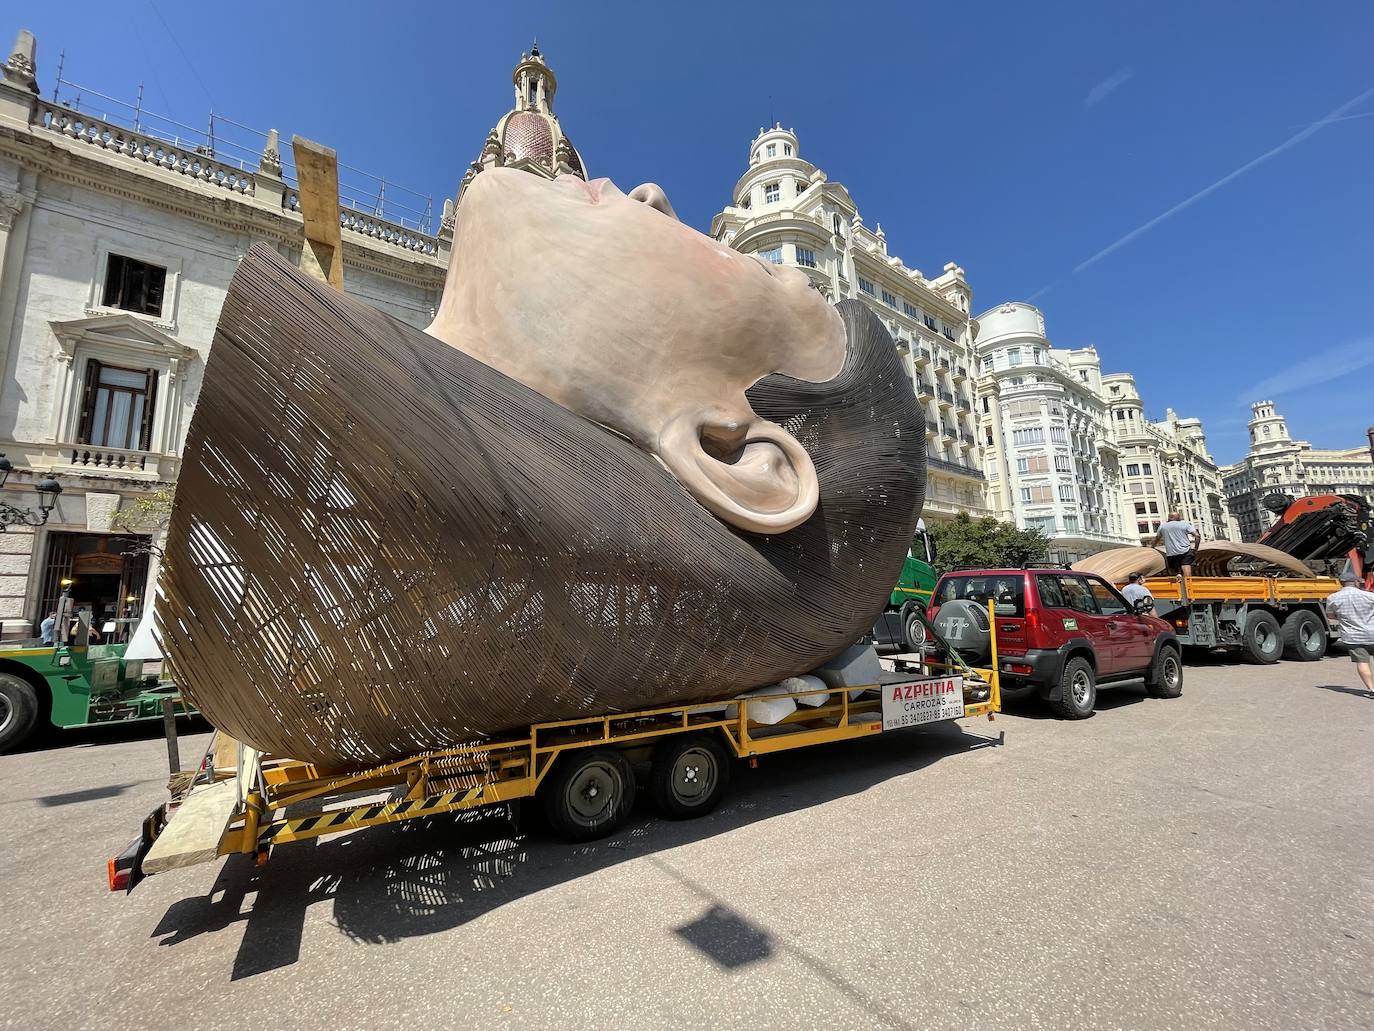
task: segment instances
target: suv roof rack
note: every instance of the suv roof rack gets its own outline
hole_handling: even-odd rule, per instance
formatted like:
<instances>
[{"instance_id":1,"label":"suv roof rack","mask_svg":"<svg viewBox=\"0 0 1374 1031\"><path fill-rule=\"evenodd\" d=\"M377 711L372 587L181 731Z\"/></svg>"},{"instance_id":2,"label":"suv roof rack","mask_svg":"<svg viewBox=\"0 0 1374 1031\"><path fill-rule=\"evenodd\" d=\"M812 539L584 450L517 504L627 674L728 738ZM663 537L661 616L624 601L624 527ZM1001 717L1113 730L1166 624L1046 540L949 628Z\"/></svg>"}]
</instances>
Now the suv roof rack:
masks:
<instances>
[{"instance_id":1,"label":"suv roof rack","mask_svg":"<svg viewBox=\"0 0 1374 1031\"><path fill-rule=\"evenodd\" d=\"M1022 565L1021 569L1041 569L1072 570L1071 563L1047 562L1027 562Z\"/></svg>"}]
</instances>

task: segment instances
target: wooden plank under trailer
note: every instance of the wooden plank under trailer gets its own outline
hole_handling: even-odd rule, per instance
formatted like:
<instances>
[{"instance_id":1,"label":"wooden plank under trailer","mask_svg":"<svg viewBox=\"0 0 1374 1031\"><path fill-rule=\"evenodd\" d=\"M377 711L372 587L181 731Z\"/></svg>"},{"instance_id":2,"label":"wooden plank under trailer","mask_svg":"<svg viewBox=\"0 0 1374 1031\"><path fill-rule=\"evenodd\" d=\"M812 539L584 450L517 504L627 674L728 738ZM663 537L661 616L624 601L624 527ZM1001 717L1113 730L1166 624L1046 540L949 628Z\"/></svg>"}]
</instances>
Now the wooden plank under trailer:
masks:
<instances>
[{"instance_id":1,"label":"wooden plank under trailer","mask_svg":"<svg viewBox=\"0 0 1374 1031\"><path fill-rule=\"evenodd\" d=\"M759 756L816 745L871 737L884 731L884 696L954 677L963 696L962 713L937 719L992 717L1001 707L995 638L988 668L968 666L947 644L948 664L920 656L897 656L899 671L868 685L818 689L806 696L782 693L668 706L532 725L521 737L424 752L360 771L339 773L294 760L265 756L217 732L194 781L179 784L172 801L145 818L140 836L109 863L110 890L130 890L144 876L236 854L253 854L263 863L274 846L380 825L531 798L562 768L562 781L569 781L567 769L596 768L586 784L568 783L570 818L555 826L571 837L586 839L612 833L627 813L635 790L626 755L650 753L665 742L680 742L678 763L694 758L716 778L697 798L676 799L675 816L701 815L713 808L727 780L730 757L756 763ZM607 800L579 826L576 792L592 792L599 775L626 800L603 821ZM819 705L803 705L775 723L763 724L749 718L749 704L825 695ZM579 759L559 766L559 759L574 753Z\"/></svg>"}]
</instances>

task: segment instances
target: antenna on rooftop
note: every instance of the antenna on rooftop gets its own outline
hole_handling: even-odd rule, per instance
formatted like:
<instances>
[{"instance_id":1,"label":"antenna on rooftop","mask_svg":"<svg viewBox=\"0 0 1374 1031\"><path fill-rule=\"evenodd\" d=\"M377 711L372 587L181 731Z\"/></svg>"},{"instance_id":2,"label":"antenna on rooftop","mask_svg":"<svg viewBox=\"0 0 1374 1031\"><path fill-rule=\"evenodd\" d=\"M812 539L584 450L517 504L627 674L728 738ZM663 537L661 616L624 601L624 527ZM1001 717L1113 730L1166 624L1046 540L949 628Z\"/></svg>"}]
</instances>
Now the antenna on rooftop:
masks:
<instances>
[{"instance_id":1,"label":"antenna on rooftop","mask_svg":"<svg viewBox=\"0 0 1374 1031\"><path fill-rule=\"evenodd\" d=\"M60 53L52 99L54 103L58 103L58 97L65 61L65 48Z\"/></svg>"}]
</instances>

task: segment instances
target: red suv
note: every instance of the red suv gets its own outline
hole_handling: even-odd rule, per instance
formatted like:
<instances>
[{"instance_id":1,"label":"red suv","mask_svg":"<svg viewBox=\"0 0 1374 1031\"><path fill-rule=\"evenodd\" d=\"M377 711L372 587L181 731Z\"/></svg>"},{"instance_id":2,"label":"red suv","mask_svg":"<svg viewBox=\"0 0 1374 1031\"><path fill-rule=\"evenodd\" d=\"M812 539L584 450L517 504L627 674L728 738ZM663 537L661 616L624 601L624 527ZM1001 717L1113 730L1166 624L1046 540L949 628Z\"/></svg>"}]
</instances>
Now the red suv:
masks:
<instances>
[{"instance_id":1,"label":"red suv","mask_svg":"<svg viewBox=\"0 0 1374 1031\"><path fill-rule=\"evenodd\" d=\"M964 570L943 575L934 590L928 614L940 635L974 666L990 660L988 601L994 602L998 664L1005 690L1034 687L1059 715L1072 719L1088 718L1094 710L1098 685L1142 679L1153 697L1172 698L1183 693L1181 650L1171 626L1163 620L1133 606L1111 584L1096 575L1058 568Z\"/></svg>"}]
</instances>

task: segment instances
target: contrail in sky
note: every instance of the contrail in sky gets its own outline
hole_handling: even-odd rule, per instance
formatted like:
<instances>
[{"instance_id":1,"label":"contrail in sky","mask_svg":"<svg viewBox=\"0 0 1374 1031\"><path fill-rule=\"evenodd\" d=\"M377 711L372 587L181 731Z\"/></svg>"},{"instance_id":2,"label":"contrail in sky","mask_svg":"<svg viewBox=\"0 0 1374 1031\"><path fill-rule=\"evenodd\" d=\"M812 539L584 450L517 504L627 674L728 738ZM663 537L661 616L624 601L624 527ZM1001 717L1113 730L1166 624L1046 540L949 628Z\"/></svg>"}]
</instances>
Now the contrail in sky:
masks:
<instances>
[{"instance_id":1,"label":"contrail in sky","mask_svg":"<svg viewBox=\"0 0 1374 1031\"><path fill-rule=\"evenodd\" d=\"M1330 123L1341 120L1350 110L1374 95L1374 88L1370 88L1301 130L1277 146L1253 159L1126 234L1074 267L1071 275L1080 273L1141 236L1157 225L1209 195L1264 162L1304 141ZM1058 284L1062 279L1031 294L1028 300L1032 301Z\"/></svg>"}]
</instances>

